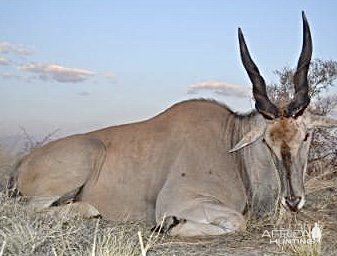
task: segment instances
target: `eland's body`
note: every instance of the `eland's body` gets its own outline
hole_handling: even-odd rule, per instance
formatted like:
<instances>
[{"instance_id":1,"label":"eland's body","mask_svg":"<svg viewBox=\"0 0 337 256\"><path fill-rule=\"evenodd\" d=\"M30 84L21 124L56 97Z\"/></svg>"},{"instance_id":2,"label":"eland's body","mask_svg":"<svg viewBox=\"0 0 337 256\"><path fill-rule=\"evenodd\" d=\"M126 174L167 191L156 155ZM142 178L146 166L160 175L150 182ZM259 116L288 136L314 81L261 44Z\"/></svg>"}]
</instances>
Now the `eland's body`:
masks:
<instances>
[{"instance_id":1,"label":"eland's body","mask_svg":"<svg viewBox=\"0 0 337 256\"><path fill-rule=\"evenodd\" d=\"M308 88L306 78L311 56L311 39L308 25L304 15L304 43L295 78L295 99L283 109L272 104L267 97L264 81L250 57L240 29L239 35L242 60L252 82L257 111L247 115L240 115L232 112L225 106L213 101L199 100L192 100L179 103L153 118L143 122L112 127L80 135L76 135L52 142L34 151L23 159L17 169L18 187L21 193L30 198L30 204L38 209L50 207L60 210L65 209L76 211L86 216L100 215L113 220L127 220L142 219L158 224L166 215L165 227L174 235L192 236L197 235L217 235L245 228L245 213L249 211L259 215L271 212L279 200L290 211L299 211L305 203L303 182L311 136L311 129L316 126L329 126L336 125L336 121L314 116L304 110L309 103Z\"/></svg>"},{"instance_id":2,"label":"eland's body","mask_svg":"<svg viewBox=\"0 0 337 256\"><path fill-rule=\"evenodd\" d=\"M68 193L81 187L80 191L76 192L77 201L85 202L95 207L103 217L116 220L145 219L150 222L160 221L163 216L174 216L179 219L190 219L194 213L195 220L203 218L202 223L211 223L213 214L217 218L224 214L229 214L237 218L237 224L230 224L236 226L244 225L244 220L242 214L247 206L249 196L247 192L251 190L250 181L246 171L260 175L249 178L256 184L260 183L255 192L261 193L266 208L274 199L271 192L278 189L271 184L275 172L269 171L273 166L269 155L265 155L267 148L262 144L257 144L236 153L228 153L245 133L265 120L257 113L244 116L239 116L216 102L203 100L192 100L177 104L156 117L143 122L113 127L81 135L72 136L50 143L43 147L35 150L23 160L19 168L18 186L22 194L32 196L32 203L43 202L47 206L52 204ZM42 200L42 196L46 196L46 200Z\"/></svg>"}]
</instances>

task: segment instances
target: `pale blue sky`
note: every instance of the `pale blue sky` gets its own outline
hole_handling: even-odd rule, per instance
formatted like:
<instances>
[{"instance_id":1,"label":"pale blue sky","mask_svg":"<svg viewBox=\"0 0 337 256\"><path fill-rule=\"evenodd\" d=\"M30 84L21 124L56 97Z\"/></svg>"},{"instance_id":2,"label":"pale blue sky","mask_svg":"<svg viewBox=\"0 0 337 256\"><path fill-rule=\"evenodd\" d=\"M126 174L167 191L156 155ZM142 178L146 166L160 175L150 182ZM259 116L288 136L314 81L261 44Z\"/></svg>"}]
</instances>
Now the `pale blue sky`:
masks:
<instances>
[{"instance_id":1,"label":"pale blue sky","mask_svg":"<svg viewBox=\"0 0 337 256\"><path fill-rule=\"evenodd\" d=\"M237 38L237 28L241 25L252 54L267 82L275 79L272 71L286 65L295 66L301 46L302 34L301 11L305 11L312 29L314 44L314 57L337 60L336 1L278 1L172 0L168 1L142 0L89 1L81 0L45 0L25 1L1 0L0 5L1 12L0 19L0 137L20 133L19 126L24 126L31 134L45 134L57 128L61 128L60 135L91 130L106 126L149 118L176 102L185 99L199 97L214 98L226 103L236 110L248 110L252 104L249 98L235 92L249 90L250 82L240 62ZM191 89L192 85L202 87L206 82L220 84L220 88L211 90Z\"/></svg>"}]
</instances>

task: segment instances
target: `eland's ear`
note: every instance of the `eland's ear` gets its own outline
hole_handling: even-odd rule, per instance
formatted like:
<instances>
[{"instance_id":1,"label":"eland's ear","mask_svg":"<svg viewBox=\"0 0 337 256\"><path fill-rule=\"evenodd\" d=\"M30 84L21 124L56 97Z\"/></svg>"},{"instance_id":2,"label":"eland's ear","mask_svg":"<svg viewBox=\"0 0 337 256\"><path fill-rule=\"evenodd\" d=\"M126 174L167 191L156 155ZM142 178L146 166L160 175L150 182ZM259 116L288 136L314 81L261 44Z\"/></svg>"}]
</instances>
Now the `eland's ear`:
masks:
<instances>
[{"instance_id":1,"label":"eland's ear","mask_svg":"<svg viewBox=\"0 0 337 256\"><path fill-rule=\"evenodd\" d=\"M337 127L337 120L330 117L325 116L321 116L313 114L310 114L306 121L306 124L309 129L312 128L333 127Z\"/></svg>"},{"instance_id":2,"label":"eland's ear","mask_svg":"<svg viewBox=\"0 0 337 256\"><path fill-rule=\"evenodd\" d=\"M253 143L259 139L264 135L265 129L265 125L261 125L254 128L244 135L242 139L229 151L231 153L241 149L244 147Z\"/></svg>"}]
</instances>

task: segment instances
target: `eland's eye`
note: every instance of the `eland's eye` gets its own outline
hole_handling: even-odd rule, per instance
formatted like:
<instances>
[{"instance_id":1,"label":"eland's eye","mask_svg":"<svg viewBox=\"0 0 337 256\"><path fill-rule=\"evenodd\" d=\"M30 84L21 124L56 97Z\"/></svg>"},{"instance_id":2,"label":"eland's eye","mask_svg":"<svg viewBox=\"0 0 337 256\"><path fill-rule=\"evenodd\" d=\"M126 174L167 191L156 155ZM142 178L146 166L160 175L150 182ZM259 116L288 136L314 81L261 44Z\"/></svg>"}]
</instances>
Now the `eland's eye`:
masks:
<instances>
[{"instance_id":1,"label":"eland's eye","mask_svg":"<svg viewBox=\"0 0 337 256\"><path fill-rule=\"evenodd\" d=\"M303 141L307 141L308 137L309 137L309 133L306 133L305 137Z\"/></svg>"}]
</instances>

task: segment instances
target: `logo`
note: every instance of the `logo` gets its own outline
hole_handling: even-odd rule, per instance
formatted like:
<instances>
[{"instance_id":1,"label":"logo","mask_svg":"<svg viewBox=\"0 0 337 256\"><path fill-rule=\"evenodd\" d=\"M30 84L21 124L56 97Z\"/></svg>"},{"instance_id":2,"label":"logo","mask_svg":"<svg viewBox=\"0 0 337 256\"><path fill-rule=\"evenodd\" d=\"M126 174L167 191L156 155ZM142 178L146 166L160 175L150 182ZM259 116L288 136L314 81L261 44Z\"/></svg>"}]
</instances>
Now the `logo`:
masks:
<instances>
[{"instance_id":1,"label":"logo","mask_svg":"<svg viewBox=\"0 0 337 256\"><path fill-rule=\"evenodd\" d=\"M311 231L311 236L313 240L313 241L318 242L320 242L321 241L322 233L321 229L317 222L314 225L314 226Z\"/></svg>"},{"instance_id":2,"label":"logo","mask_svg":"<svg viewBox=\"0 0 337 256\"><path fill-rule=\"evenodd\" d=\"M283 245L300 244L314 244L320 242L322 237L322 229L316 221L312 229L300 225L298 228L293 229L287 228L288 229L282 228L270 230L264 230L262 236L269 239L269 244L275 244L279 246Z\"/></svg>"}]
</instances>

